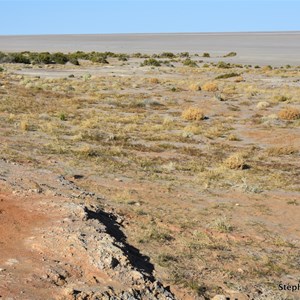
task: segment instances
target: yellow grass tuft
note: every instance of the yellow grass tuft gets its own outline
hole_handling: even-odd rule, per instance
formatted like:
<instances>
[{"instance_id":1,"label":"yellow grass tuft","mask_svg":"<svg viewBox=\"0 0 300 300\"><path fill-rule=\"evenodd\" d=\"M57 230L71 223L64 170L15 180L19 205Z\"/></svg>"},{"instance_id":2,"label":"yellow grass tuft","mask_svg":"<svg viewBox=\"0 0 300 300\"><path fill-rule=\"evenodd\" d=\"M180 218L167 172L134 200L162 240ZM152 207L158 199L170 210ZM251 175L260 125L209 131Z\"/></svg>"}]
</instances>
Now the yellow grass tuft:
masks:
<instances>
[{"instance_id":1,"label":"yellow grass tuft","mask_svg":"<svg viewBox=\"0 0 300 300\"><path fill-rule=\"evenodd\" d=\"M161 82L159 80L158 78L149 78L148 82L149 80L149 83L153 84L157 84Z\"/></svg>"},{"instance_id":2,"label":"yellow grass tuft","mask_svg":"<svg viewBox=\"0 0 300 300\"><path fill-rule=\"evenodd\" d=\"M289 155L293 154L298 153L298 149L294 148L296 147L288 146L284 146L282 147L272 147L268 149L267 150L267 154L271 156Z\"/></svg>"},{"instance_id":3,"label":"yellow grass tuft","mask_svg":"<svg viewBox=\"0 0 300 300\"><path fill-rule=\"evenodd\" d=\"M189 88L191 91L201 91L201 86L198 84L194 83L190 85Z\"/></svg>"},{"instance_id":4,"label":"yellow grass tuft","mask_svg":"<svg viewBox=\"0 0 300 300\"><path fill-rule=\"evenodd\" d=\"M240 83L238 82L243 82L246 80L241 76L239 76L235 78L234 81L235 82Z\"/></svg>"},{"instance_id":5,"label":"yellow grass tuft","mask_svg":"<svg viewBox=\"0 0 300 300\"><path fill-rule=\"evenodd\" d=\"M185 127L184 130L187 133L195 134L196 135L201 133L202 132L202 128L198 126L193 125L189 125Z\"/></svg>"},{"instance_id":6,"label":"yellow grass tuft","mask_svg":"<svg viewBox=\"0 0 300 300\"><path fill-rule=\"evenodd\" d=\"M275 95L272 100L274 103L285 102L287 102L291 100L291 97L290 96L280 95Z\"/></svg>"},{"instance_id":7,"label":"yellow grass tuft","mask_svg":"<svg viewBox=\"0 0 300 300\"><path fill-rule=\"evenodd\" d=\"M218 90L218 87L216 83L212 82L208 82L206 83L202 86L202 90L204 91L215 92Z\"/></svg>"},{"instance_id":8,"label":"yellow grass tuft","mask_svg":"<svg viewBox=\"0 0 300 300\"><path fill-rule=\"evenodd\" d=\"M27 120L22 120L20 123L20 129L23 131L29 131L30 127L30 126Z\"/></svg>"},{"instance_id":9,"label":"yellow grass tuft","mask_svg":"<svg viewBox=\"0 0 300 300\"><path fill-rule=\"evenodd\" d=\"M240 141L240 140L236 135L232 134L231 133L228 137L228 140L231 141Z\"/></svg>"},{"instance_id":10,"label":"yellow grass tuft","mask_svg":"<svg viewBox=\"0 0 300 300\"><path fill-rule=\"evenodd\" d=\"M273 69L270 65L266 65L268 66L264 66L260 69L265 72L270 71Z\"/></svg>"},{"instance_id":11,"label":"yellow grass tuft","mask_svg":"<svg viewBox=\"0 0 300 300\"><path fill-rule=\"evenodd\" d=\"M225 160L223 164L224 164L227 168L235 170L241 169L246 169L247 167L247 166L243 157L241 154L233 154L233 155L229 157Z\"/></svg>"},{"instance_id":12,"label":"yellow grass tuft","mask_svg":"<svg viewBox=\"0 0 300 300\"><path fill-rule=\"evenodd\" d=\"M190 107L182 112L182 118L186 120L196 121L201 120L202 120L206 117L205 116L202 110L198 108L194 107Z\"/></svg>"},{"instance_id":13,"label":"yellow grass tuft","mask_svg":"<svg viewBox=\"0 0 300 300\"><path fill-rule=\"evenodd\" d=\"M283 120L295 120L300 118L300 110L294 107L287 107L283 109L278 113L278 117Z\"/></svg>"}]
</instances>

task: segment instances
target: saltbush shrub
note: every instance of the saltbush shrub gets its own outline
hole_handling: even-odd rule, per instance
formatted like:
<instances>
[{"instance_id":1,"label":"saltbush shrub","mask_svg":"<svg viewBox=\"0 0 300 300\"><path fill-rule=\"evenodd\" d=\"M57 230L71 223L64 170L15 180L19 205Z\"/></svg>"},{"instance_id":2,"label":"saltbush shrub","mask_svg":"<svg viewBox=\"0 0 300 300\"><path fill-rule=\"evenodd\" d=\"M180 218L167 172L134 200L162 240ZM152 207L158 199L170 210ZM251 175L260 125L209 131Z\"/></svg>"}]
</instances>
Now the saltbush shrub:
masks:
<instances>
[{"instance_id":1,"label":"saltbush shrub","mask_svg":"<svg viewBox=\"0 0 300 300\"><path fill-rule=\"evenodd\" d=\"M226 63L222 61L221 61L217 63L217 67L219 68L223 68L226 69L230 68L230 63Z\"/></svg>"},{"instance_id":2,"label":"saltbush shrub","mask_svg":"<svg viewBox=\"0 0 300 300\"><path fill-rule=\"evenodd\" d=\"M63 53L59 52L58 52L51 54L51 58L54 63L61 64L66 64L69 60L67 55Z\"/></svg>"},{"instance_id":3,"label":"saltbush shrub","mask_svg":"<svg viewBox=\"0 0 300 300\"><path fill-rule=\"evenodd\" d=\"M234 73L229 73L220 75L214 78L217 79L226 79L228 78L240 76L240 74L238 73L236 73L232 72Z\"/></svg>"},{"instance_id":4,"label":"saltbush shrub","mask_svg":"<svg viewBox=\"0 0 300 300\"><path fill-rule=\"evenodd\" d=\"M188 58L189 59L184 60L183 63L184 66L195 67L197 67L198 66L196 62Z\"/></svg>"},{"instance_id":5,"label":"saltbush shrub","mask_svg":"<svg viewBox=\"0 0 300 300\"><path fill-rule=\"evenodd\" d=\"M161 66L161 62L153 58L151 58L144 60L144 62L140 65L143 66Z\"/></svg>"},{"instance_id":6,"label":"saltbush shrub","mask_svg":"<svg viewBox=\"0 0 300 300\"><path fill-rule=\"evenodd\" d=\"M229 53L223 56L224 57L233 57L237 55L237 53L235 52L229 52Z\"/></svg>"},{"instance_id":7,"label":"saltbush shrub","mask_svg":"<svg viewBox=\"0 0 300 300\"><path fill-rule=\"evenodd\" d=\"M176 55L174 53L170 52L164 52L160 54L159 57L162 58L170 58L171 59L176 57Z\"/></svg>"}]
</instances>

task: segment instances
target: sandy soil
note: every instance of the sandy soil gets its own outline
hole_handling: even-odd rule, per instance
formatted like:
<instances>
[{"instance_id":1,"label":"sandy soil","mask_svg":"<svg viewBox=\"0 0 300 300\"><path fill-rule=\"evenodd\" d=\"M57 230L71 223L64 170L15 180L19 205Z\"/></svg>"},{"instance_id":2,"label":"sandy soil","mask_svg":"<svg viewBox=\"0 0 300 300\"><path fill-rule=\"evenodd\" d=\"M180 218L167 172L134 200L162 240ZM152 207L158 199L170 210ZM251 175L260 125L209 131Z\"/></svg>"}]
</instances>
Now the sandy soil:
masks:
<instances>
[{"instance_id":1,"label":"sandy soil","mask_svg":"<svg viewBox=\"0 0 300 300\"><path fill-rule=\"evenodd\" d=\"M116 229L117 224L103 215L97 220L89 220L98 216L90 204L98 198L83 191L72 182L45 170L34 171L30 168L0 160L2 178L0 182L0 234L1 238L0 247L0 299L26 300L57 299L109 299L129 289L137 289L136 297L143 286L142 281L147 278L146 271L143 275L127 261L127 266L121 267L122 261L127 259L121 250L122 240L118 241L118 248L114 247L115 240L111 237ZM112 268L107 261L110 251L117 251L112 255L119 265ZM74 190L81 195L80 199L74 200ZM151 289L151 281L145 283L144 289ZM137 263L140 259L136 252L133 256ZM171 293L169 298L161 295L162 299L173 299ZM105 220L106 230L101 222ZM123 271L126 277L119 277ZM129 291L127 297L133 296ZM109 235L103 231L109 231Z\"/></svg>"}]
</instances>

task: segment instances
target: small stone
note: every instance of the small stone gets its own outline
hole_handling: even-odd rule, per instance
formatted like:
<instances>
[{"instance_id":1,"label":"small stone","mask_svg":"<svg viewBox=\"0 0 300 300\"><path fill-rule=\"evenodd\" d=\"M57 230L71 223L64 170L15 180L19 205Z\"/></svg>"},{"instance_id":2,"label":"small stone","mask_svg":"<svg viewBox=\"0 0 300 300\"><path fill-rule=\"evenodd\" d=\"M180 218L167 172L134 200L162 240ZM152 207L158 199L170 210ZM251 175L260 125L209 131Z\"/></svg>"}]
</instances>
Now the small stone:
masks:
<instances>
[{"instance_id":1,"label":"small stone","mask_svg":"<svg viewBox=\"0 0 300 300\"><path fill-rule=\"evenodd\" d=\"M67 296L72 296L76 294L76 291L72 288L68 287L64 289L64 294Z\"/></svg>"},{"instance_id":2,"label":"small stone","mask_svg":"<svg viewBox=\"0 0 300 300\"><path fill-rule=\"evenodd\" d=\"M49 120L51 119L49 115L46 113L41 113L43 114L39 114L39 119L48 121Z\"/></svg>"},{"instance_id":3,"label":"small stone","mask_svg":"<svg viewBox=\"0 0 300 300\"><path fill-rule=\"evenodd\" d=\"M142 280L143 280L143 276L140 272L133 270L135 271L131 271L130 273L131 277L134 282L138 282ZM158 288L158 285L157 286Z\"/></svg>"},{"instance_id":4,"label":"small stone","mask_svg":"<svg viewBox=\"0 0 300 300\"><path fill-rule=\"evenodd\" d=\"M39 193L37 194L42 193L42 189L41 188L38 188L34 189L30 189L29 192L32 193Z\"/></svg>"},{"instance_id":5,"label":"small stone","mask_svg":"<svg viewBox=\"0 0 300 300\"><path fill-rule=\"evenodd\" d=\"M226 297L223 295L217 295L213 297L212 300L226 300Z\"/></svg>"},{"instance_id":6,"label":"small stone","mask_svg":"<svg viewBox=\"0 0 300 300\"><path fill-rule=\"evenodd\" d=\"M12 266L13 265L18 263L20 262L16 259L15 259L11 258L13 259L9 259L6 261L6 265Z\"/></svg>"}]
</instances>

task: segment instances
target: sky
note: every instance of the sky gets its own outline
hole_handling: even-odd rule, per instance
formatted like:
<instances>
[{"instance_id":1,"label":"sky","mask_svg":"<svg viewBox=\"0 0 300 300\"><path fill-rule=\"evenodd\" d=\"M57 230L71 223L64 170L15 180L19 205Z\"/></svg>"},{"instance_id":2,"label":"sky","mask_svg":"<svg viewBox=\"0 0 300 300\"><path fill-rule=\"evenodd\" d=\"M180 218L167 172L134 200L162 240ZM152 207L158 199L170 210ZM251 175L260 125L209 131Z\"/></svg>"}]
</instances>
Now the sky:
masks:
<instances>
[{"instance_id":1,"label":"sky","mask_svg":"<svg viewBox=\"0 0 300 300\"><path fill-rule=\"evenodd\" d=\"M25 0L0 0L0 35L39 34L89 34L112 33L158 33L181 32L234 32L257 31L300 31L300 0L187 0L136 0L132 1L122 0L42 0L29 1Z\"/></svg>"}]
</instances>

